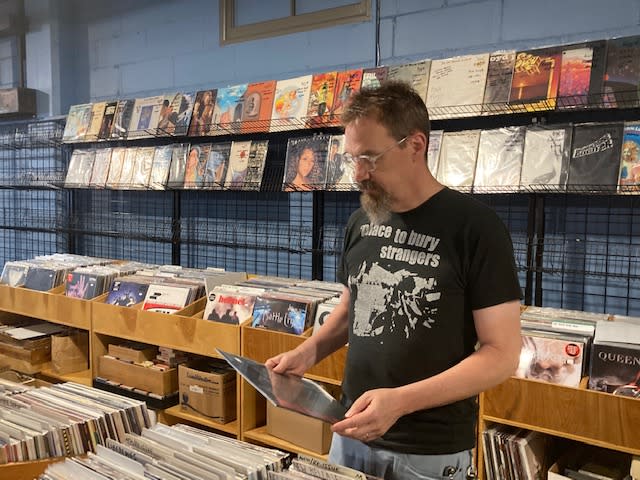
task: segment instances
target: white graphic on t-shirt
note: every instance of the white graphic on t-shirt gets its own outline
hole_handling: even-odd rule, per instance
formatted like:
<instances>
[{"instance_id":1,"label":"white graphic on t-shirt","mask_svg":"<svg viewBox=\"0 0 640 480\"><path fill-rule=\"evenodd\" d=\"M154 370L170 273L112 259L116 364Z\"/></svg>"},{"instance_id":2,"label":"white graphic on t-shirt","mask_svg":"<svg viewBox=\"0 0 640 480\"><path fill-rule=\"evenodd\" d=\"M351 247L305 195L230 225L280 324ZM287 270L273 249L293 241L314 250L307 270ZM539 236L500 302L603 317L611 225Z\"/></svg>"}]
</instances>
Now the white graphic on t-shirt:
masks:
<instances>
[{"instance_id":1,"label":"white graphic on t-shirt","mask_svg":"<svg viewBox=\"0 0 640 480\"><path fill-rule=\"evenodd\" d=\"M355 296L353 333L358 336L368 336L372 337L401 333L407 340L420 326L428 328L435 322L433 316L437 311L436 302L440 299L441 293L435 290L437 283L434 277L423 278L405 269L392 272L387 270L376 262L370 265L364 261L357 275L349 276L349 285Z\"/></svg>"}]
</instances>

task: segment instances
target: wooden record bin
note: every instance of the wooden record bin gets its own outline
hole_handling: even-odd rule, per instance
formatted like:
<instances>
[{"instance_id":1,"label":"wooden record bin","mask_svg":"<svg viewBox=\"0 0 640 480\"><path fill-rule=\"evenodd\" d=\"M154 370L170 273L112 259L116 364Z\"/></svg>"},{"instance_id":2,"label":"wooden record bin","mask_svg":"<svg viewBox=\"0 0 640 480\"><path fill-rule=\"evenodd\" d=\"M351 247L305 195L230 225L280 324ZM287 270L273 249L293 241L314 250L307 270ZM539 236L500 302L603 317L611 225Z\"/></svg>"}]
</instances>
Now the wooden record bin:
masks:
<instances>
[{"instance_id":1,"label":"wooden record bin","mask_svg":"<svg viewBox=\"0 0 640 480\"><path fill-rule=\"evenodd\" d=\"M303 448L299 446L268 434L266 426L266 399L243 379L240 383L241 417L241 439L266 445L292 452L303 454L326 460L327 456ZM242 325L241 344L241 355L262 363L274 355L293 349L299 345L310 335L311 331L307 331L302 335L296 335L259 328L254 328L248 323ZM305 376L309 378L338 388L341 384L346 357L347 347L346 345L310 369Z\"/></svg>"},{"instance_id":2,"label":"wooden record bin","mask_svg":"<svg viewBox=\"0 0 640 480\"><path fill-rule=\"evenodd\" d=\"M478 454L479 478L486 479L482 449L482 433L488 425L496 423L518 427L617 451L640 455L640 431L637 427L640 423L640 400L587 389L584 377L580 387L576 388L552 384L537 380L523 379L513 377L480 395Z\"/></svg>"},{"instance_id":3,"label":"wooden record bin","mask_svg":"<svg viewBox=\"0 0 640 480\"><path fill-rule=\"evenodd\" d=\"M0 311L38 319L87 331L90 336L91 329L91 315L92 301L69 297L64 294L64 286L60 286L48 291L42 291L30 290L25 288L0 285ZM64 374L60 374L50 368L44 369L38 374L46 380L61 381L71 381L91 386L92 376L91 367L86 370ZM89 359L92 354L89 350Z\"/></svg>"},{"instance_id":4,"label":"wooden record bin","mask_svg":"<svg viewBox=\"0 0 640 480\"><path fill-rule=\"evenodd\" d=\"M93 375L97 377L97 367L100 357L108 352L108 345L123 339L164 347L208 357L221 358L216 348L236 354L240 353L240 326L205 320L201 317L206 303L206 298L202 298L173 314L167 314L143 311L140 304L133 307L122 307L104 303L106 294L95 300L92 312L92 364L94 368ZM184 421L214 429L232 435L237 438L240 436L240 402L238 402L237 419L224 425L199 415L182 411L179 405L165 409L159 413L159 420L169 424ZM239 383L236 389L237 399L241 398Z\"/></svg>"}]
</instances>

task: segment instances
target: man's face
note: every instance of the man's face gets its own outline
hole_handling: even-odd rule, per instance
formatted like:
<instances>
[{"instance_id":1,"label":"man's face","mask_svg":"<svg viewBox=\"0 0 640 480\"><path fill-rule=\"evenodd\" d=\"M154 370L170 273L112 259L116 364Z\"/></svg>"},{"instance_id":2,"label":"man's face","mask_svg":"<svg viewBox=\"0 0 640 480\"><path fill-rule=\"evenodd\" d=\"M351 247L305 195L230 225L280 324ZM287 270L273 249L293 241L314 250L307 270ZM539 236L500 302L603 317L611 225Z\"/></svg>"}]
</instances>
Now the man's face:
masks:
<instances>
[{"instance_id":1,"label":"man's face","mask_svg":"<svg viewBox=\"0 0 640 480\"><path fill-rule=\"evenodd\" d=\"M373 223L378 224L388 220L393 206L394 196L393 192L402 187L402 177L406 175L405 166L407 153L399 147L392 148L376 161L374 171L370 171L366 163L356 161L355 168L355 177L361 192L361 205ZM395 144L397 140L391 136L387 129L374 120L367 118L360 118L345 127L345 151L356 157L360 155L377 155Z\"/></svg>"}]
</instances>

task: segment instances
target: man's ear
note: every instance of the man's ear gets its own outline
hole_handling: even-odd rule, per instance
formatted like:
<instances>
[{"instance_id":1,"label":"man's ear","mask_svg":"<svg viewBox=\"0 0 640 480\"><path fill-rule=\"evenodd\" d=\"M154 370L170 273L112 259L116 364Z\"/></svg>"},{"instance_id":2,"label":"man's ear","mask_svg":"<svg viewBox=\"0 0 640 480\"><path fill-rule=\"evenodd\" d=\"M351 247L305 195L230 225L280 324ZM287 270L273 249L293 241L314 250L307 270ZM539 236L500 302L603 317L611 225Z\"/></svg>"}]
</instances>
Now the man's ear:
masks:
<instances>
[{"instance_id":1,"label":"man's ear","mask_svg":"<svg viewBox=\"0 0 640 480\"><path fill-rule=\"evenodd\" d=\"M421 160L423 159L428 147L428 138L423 132L417 131L411 134L407 140L409 146L412 150L413 153L419 156Z\"/></svg>"}]
</instances>

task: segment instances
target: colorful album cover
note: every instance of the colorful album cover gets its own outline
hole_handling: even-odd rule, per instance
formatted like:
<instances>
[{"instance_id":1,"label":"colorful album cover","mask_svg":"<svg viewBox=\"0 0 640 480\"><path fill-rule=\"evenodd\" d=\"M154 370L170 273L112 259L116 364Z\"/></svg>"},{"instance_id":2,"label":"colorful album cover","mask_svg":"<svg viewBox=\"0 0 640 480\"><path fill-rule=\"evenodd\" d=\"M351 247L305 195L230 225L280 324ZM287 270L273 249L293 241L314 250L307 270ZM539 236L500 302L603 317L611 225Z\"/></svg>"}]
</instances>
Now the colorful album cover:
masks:
<instances>
[{"instance_id":1,"label":"colorful album cover","mask_svg":"<svg viewBox=\"0 0 640 480\"><path fill-rule=\"evenodd\" d=\"M302 334L307 327L307 316L308 304L304 302L271 298L264 298L260 295L256 299L253 309L252 327L265 328L271 330L294 334L298 335Z\"/></svg>"},{"instance_id":2,"label":"colorful album cover","mask_svg":"<svg viewBox=\"0 0 640 480\"><path fill-rule=\"evenodd\" d=\"M329 123L330 116L333 106L336 84L337 72L327 72L314 74L312 78L310 97L307 109L307 126L310 128L320 127Z\"/></svg>"},{"instance_id":3,"label":"colorful album cover","mask_svg":"<svg viewBox=\"0 0 640 480\"><path fill-rule=\"evenodd\" d=\"M67 274L67 278L65 284L65 295L69 297L84 299L90 299L99 294L96 290L97 286L97 280L96 275L85 273L71 272Z\"/></svg>"},{"instance_id":4,"label":"colorful album cover","mask_svg":"<svg viewBox=\"0 0 640 480\"><path fill-rule=\"evenodd\" d=\"M341 117L344 110L345 106L352 94L360 90L362 81L363 69L351 69L353 70L341 71L337 73L334 98L332 107L330 110L330 125L340 125Z\"/></svg>"},{"instance_id":5,"label":"colorful album cover","mask_svg":"<svg viewBox=\"0 0 640 480\"><path fill-rule=\"evenodd\" d=\"M211 144L207 144L191 145L186 161L184 184L184 189L201 189L205 188L207 179L207 169L206 169L211 149Z\"/></svg>"},{"instance_id":6,"label":"colorful album cover","mask_svg":"<svg viewBox=\"0 0 640 480\"><path fill-rule=\"evenodd\" d=\"M640 122L632 122L630 123L625 123L624 128L619 177L619 193L640 192Z\"/></svg>"},{"instance_id":7,"label":"colorful album cover","mask_svg":"<svg viewBox=\"0 0 640 480\"><path fill-rule=\"evenodd\" d=\"M344 135L332 135L329 144L327 158L327 169L326 189L338 191L350 191L359 189L355 180L355 166L353 162L346 159L344 155Z\"/></svg>"},{"instance_id":8,"label":"colorful album cover","mask_svg":"<svg viewBox=\"0 0 640 480\"><path fill-rule=\"evenodd\" d=\"M262 82L252 83L248 85L245 95L241 127L241 133L268 132L270 128L270 123L276 86L276 80Z\"/></svg>"},{"instance_id":9,"label":"colorful album cover","mask_svg":"<svg viewBox=\"0 0 640 480\"><path fill-rule=\"evenodd\" d=\"M296 191L306 191L324 189L326 182L326 162L331 135L322 134L311 137L291 138L288 140L285 166L285 173L283 185L283 191L289 192Z\"/></svg>"},{"instance_id":10,"label":"colorful album cover","mask_svg":"<svg viewBox=\"0 0 640 480\"><path fill-rule=\"evenodd\" d=\"M252 318L253 309L256 298L256 295L229 291L219 288L214 288L209 294L207 298L207 303L203 315L203 319L238 325L248 319Z\"/></svg>"},{"instance_id":11,"label":"colorful album cover","mask_svg":"<svg viewBox=\"0 0 640 480\"><path fill-rule=\"evenodd\" d=\"M91 121L92 107L91 102L86 104L72 105L69 110L62 139L63 142L78 142L84 140Z\"/></svg>"},{"instance_id":12,"label":"colorful album cover","mask_svg":"<svg viewBox=\"0 0 640 480\"><path fill-rule=\"evenodd\" d=\"M211 127L209 131L209 135L221 135L239 133L243 117L245 96L248 85L247 83L218 89L213 114Z\"/></svg>"},{"instance_id":13,"label":"colorful album cover","mask_svg":"<svg viewBox=\"0 0 640 480\"><path fill-rule=\"evenodd\" d=\"M591 104L600 105L602 101L603 84L606 59L606 41L602 40L573 45L566 47L562 50L562 57L558 95L558 109L584 107Z\"/></svg>"},{"instance_id":14,"label":"colorful album cover","mask_svg":"<svg viewBox=\"0 0 640 480\"><path fill-rule=\"evenodd\" d=\"M144 300L148 289L150 285L117 280L113 282L113 283L105 301L108 304L126 307L130 307Z\"/></svg>"},{"instance_id":15,"label":"colorful album cover","mask_svg":"<svg viewBox=\"0 0 640 480\"><path fill-rule=\"evenodd\" d=\"M165 97L163 95L136 99L131 118L128 134L128 139L137 138L150 137L156 135L158 122L160 118L160 114L163 108Z\"/></svg>"},{"instance_id":16,"label":"colorful album cover","mask_svg":"<svg viewBox=\"0 0 640 480\"><path fill-rule=\"evenodd\" d=\"M192 115L188 133L189 136L206 136L210 130L212 125L212 119L215 106L217 90L213 89L214 90L206 90L197 92L194 103Z\"/></svg>"},{"instance_id":17,"label":"colorful album cover","mask_svg":"<svg viewBox=\"0 0 640 480\"><path fill-rule=\"evenodd\" d=\"M299 129L304 128L311 87L312 75L307 75L299 77L277 81L271 117L270 131L274 132Z\"/></svg>"},{"instance_id":18,"label":"colorful album cover","mask_svg":"<svg viewBox=\"0 0 640 480\"><path fill-rule=\"evenodd\" d=\"M388 72L389 68L386 66L380 66L378 67L364 68L362 78L361 85L361 89L368 88L377 88L383 83L387 80Z\"/></svg>"},{"instance_id":19,"label":"colorful album cover","mask_svg":"<svg viewBox=\"0 0 640 480\"><path fill-rule=\"evenodd\" d=\"M548 48L523 51L517 52L516 57L509 101L510 108L517 112L553 110L555 107L559 81L562 56L561 47L552 47Z\"/></svg>"}]
</instances>

